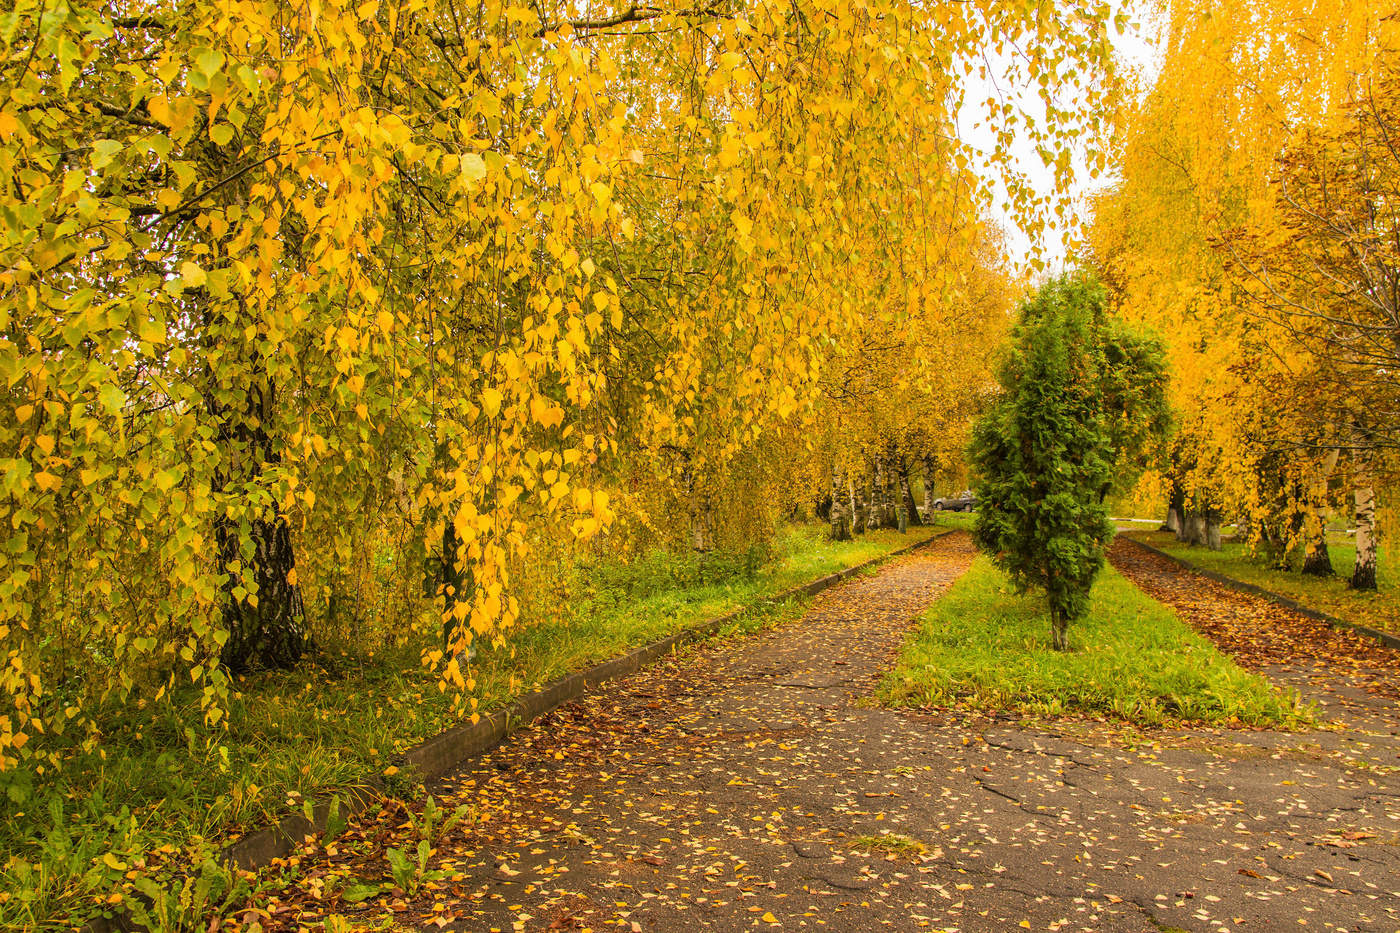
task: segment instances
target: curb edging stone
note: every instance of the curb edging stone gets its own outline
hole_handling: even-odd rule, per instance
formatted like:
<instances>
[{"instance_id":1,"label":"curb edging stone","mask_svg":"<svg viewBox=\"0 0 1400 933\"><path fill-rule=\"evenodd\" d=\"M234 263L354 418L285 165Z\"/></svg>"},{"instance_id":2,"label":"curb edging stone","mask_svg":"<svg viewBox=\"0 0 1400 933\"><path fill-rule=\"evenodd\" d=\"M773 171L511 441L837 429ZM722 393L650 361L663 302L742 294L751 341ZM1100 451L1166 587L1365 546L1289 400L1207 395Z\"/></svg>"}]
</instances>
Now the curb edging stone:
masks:
<instances>
[{"instance_id":1,"label":"curb edging stone","mask_svg":"<svg viewBox=\"0 0 1400 933\"><path fill-rule=\"evenodd\" d=\"M637 672L680 647L706 639L756 607L817 594L886 561L921 548L959 529L935 526L935 533L924 539L877 556L853 566L757 600L734 611L692 625L629 652L555 680L472 723L461 723L426 739L397 756L424 784L439 779L468 760L494 749L519 728L605 684ZM324 799L314 806L310 821L303 812L287 815L273 825L230 843L223 850L223 863L246 872L262 868L294 852L307 838L326 831L331 801ZM340 817L349 821L379 803L384 782L375 774L362 787L352 788L339 798ZM124 917L98 918L84 924L78 933L109 933L138 929Z\"/></svg>"},{"instance_id":2,"label":"curb edging stone","mask_svg":"<svg viewBox=\"0 0 1400 933\"><path fill-rule=\"evenodd\" d=\"M1350 630L1377 641L1384 646L1393 649L1400 649L1400 637L1324 613L1299 603L1291 598L1256 585L1235 579L1215 571L1200 567L1174 554L1135 538L1126 536L1119 536L1140 548L1170 561L1187 570L1205 577L1232 589L1262 597L1304 616L1327 624L1334 628Z\"/></svg>"}]
</instances>

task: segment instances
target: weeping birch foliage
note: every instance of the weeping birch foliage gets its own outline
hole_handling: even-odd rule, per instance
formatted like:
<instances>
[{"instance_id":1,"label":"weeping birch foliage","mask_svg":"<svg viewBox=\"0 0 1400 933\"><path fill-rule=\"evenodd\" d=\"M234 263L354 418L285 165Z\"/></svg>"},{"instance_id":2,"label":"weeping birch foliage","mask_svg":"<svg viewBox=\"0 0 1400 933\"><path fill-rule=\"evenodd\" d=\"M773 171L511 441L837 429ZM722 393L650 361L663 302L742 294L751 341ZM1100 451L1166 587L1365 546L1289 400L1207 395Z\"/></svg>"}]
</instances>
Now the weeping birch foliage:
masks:
<instances>
[{"instance_id":1,"label":"weeping birch foliage","mask_svg":"<svg viewBox=\"0 0 1400 933\"><path fill-rule=\"evenodd\" d=\"M412 639L469 712L473 683L462 652L475 638L509 639L533 557L586 546L657 501L694 516L743 477L753 497L756 458L792 442L815 417L828 362L874 307L893 318L952 314L930 247L965 210L955 195L966 158L951 126L962 77L983 46L1015 43L1031 76L1058 75L1089 107L1055 114L1037 130L1051 148L1101 125L1096 103L1112 95L1106 7L1096 4L843 2L610 4L204 0L156 3L17 0L0 19L0 363L4 546L0 551L0 768L53 766L51 738L96 743L102 705L195 689L208 725L220 723L232 676L250 668L290 666L325 637ZM1027 226L1039 224L1038 206L1022 204Z\"/></svg>"},{"instance_id":2,"label":"weeping birch foliage","mask_svg":"<svg viewBox=\"0 0 1400 933\"><path fill-rule=\"evenodd\" d=\"M1171 400L1178 429L1174 460L1164 485L1174 491L1173 504L1242 520L1254 538L1283 552L1295 549L1303 537L1317 539L1331 511L1364 490L1365 513L1372 512L1377 430L1362 413L1384 399L1371 388L1389 381L1372 360L1350 365L1318 324L1339 285L1325 281L1310 257L1335 249L1295 206L1302 147L1319 135L1337 134L1367 86L1388 87L1400 38L1394 3L1236 0L1178 0L1162 5L1162 71L1123 116L1119 166L1122 179L1096 202L1091 248L1124 318L1151 327L1166 343L1172 375ZM1355 293L1343 319L1371 313ZM1354 197L1340 212L1366 210Z\"/></svg>"}]
</instances>

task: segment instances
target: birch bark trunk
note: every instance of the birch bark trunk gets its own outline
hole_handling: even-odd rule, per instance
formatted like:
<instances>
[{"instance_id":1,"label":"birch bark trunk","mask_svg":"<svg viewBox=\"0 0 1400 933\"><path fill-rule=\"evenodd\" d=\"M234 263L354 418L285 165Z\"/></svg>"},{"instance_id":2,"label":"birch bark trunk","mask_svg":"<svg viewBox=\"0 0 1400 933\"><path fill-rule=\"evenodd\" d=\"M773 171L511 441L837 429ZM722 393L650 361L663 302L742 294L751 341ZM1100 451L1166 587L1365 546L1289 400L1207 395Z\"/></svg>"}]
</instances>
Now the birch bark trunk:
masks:
<instances>
[{"instance_id":1,"label":"birch bark trunk","mask_svg":"<svg viewBox=\"0 0 1400 933\"><path fill-rule=\"evenodd\" d=\"M853 516L852 521L852 532L856 534L863 534L867 528L867 508L864 485L864 479L859 483L852 482L850 492Z\"/></svg>"},{"instance_id":2,"label":"birch bark trunk","mask_svg":"<svg viewBox=\"0 0 1400 933\"><path fill-rule=\"evenodd\" d=\"M907 525L923 525L912 490L908 460L902 455L898 461L899 493L903 503Z\"/></svg>"},{"instance_id":3,"label":"birch bark trunk","mask_svg":"<svg viewBox=\"0 0 1400 933\"><path fill-rule=\"evenodd\" d=\"M1349 584L1351 589L1373 591L1377 589L1376 567L1377 559L1377 544L1375 528L1375 490L1368 463L1358 470L1353 493L1354 498L1356 531L1355 536L1356 562Z\"/></svg>"},{"instance_id":4,"label":"birch bark trunk","mask_svg":"<svg viewBox=\"0 0 1400 933\"><path fill-rule=\"evenodd\" d=\"M849 502L843 487L841 469L833 466L831 492L831 503L829 513L829 539L835 541L849 541L852 536Z\"/></svg>"}]
</instances>

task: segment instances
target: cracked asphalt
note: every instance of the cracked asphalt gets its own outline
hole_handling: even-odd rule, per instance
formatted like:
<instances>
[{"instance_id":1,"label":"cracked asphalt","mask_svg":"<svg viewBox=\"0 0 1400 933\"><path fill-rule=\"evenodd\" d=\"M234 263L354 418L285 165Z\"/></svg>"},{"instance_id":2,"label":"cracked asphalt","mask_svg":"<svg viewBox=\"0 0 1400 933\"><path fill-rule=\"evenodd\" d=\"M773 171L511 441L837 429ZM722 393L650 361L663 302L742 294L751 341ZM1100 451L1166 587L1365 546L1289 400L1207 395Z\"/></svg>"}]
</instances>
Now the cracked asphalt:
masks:
<instances>
[{"instance_id":1,"label":"cracked asphalt","mask_svg":"<svg viewBox=\"0 0 1400 933\"><path fill-rule=\"evenodd\" d=\"M432 895L460 930L1015 930L1400 930L1400 717L1385 690L1330 684L1324 671L1297 667L1285 678L1306 693L1326 694L1332 727L1303 734L1227 730L1140 730L1105 722L1024 723L1008 718L886 710L869 701L915 617L965 570L975 554L967 534L956 533L816 598L803 618L780 627L697 649L550 715L435 789L440 802L473 804L479 817L442 847L467 880ZM1173 565L1117 561L1122 572L1168 599L1183 588Z\"/></svg>"},{"instance_id":2,"label":"cracked asphalt","mask_svg":"<svg viewBox=\"0 0 1400 933\"><path fill-rule=\"evenodd\" d=\"M1139 732L1108 723L1025 724L1006 719L892 711L867 702L916 616L964 571L975 553L967 536L957 533L815 600L804 618L780 628L703 650L640 675L536 724L441 789L481 803L488 819L472 829L474 880L458 910L458 929L738 930L742 929L921 930L1272 930L1302 927L1352 931L1400 929L1400 721L1393 701L1340 683L1356 708L1326 711L1351 728L1296 734L1220 730ZM1119 566L1136 580L1178 572L1172 566ZM1296 671L1287 680L1307 693L1321 690Z\"/></svg>"}]
</instances>

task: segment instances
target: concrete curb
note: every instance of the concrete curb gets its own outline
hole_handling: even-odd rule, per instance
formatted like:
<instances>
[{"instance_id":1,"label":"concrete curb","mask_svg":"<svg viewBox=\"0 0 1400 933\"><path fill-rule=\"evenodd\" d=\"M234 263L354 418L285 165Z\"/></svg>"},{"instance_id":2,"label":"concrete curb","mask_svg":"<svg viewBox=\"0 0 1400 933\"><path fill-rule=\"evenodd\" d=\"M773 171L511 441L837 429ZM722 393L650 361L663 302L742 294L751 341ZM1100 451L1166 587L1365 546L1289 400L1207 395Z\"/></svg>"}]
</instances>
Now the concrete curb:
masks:
<instances>
[{"instance_id":1,"label":"concrete curb","mask_svg":"<svg viewBox=\"0 0 1400 933\"><path fill-rule=\"evenodd\" d=\"M1324 622L1335 628L1351 630L1370 638L1391 649L1400 649L1400 637L1330 615L1303 605L1288 597L1247 582L1237 580L1215 571L1203 568L1171 553L1134 538L1122 536L1123 539L1149 552L1162 557L1188 570L1235 590L1263 597L1303 616Z\"/></svg>"},{"instance_id":2,"label":"concrete curb","mask_svg":"<svg viewBox=\"0 0 1400 933\"><path fill-rule=\"evenodd\" d=\"M463 762L492 750L521 727L611 681L636 673L660 658L685 645L706 639L759 605L779 603L795 597L812 596L884 562L925 546L958 528L935 528L935 533L925 539L757 601L731 613L701 622L620 656L555 680L476 721L450 728L406 750L399 759L427 784L458 768ZM329 815L329 800L315 805L310 821L302 812L285 816L275 825L256 832L225 846L223 856L227 865L247 872L259 869L293 853L307 837L324 833ZM347 820L364 813L381 800L383 782L374 776L339 800L340 816ZM122 918L95 918L80 928L80 933L104 933L138 929Z\"/></svg>"}]
</instances>

